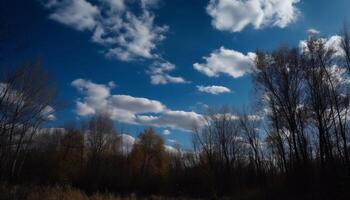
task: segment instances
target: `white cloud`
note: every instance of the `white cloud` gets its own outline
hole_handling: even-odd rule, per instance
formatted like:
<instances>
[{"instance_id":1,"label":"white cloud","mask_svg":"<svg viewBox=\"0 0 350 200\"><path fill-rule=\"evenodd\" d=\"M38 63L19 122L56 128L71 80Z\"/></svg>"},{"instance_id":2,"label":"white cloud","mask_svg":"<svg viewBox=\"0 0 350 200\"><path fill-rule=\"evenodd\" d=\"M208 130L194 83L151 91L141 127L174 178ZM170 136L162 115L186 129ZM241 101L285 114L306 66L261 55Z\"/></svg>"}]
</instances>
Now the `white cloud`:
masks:
<instances>
[{"instance_id":1,"label":"white cloud","mask_svg":"<svg viewBox=\"0 0 350 200\"><path fill-rule=\"evenodd\" d=\"M158 101L140 97L135 97L127 95L112 95L110 91L113 88L107 85L93 83L90 80L78 79L72 82L72 86L82 93L83 98L76 100L76 113L80 116L90 116L97 113L105 113L110 115L111 119L130 124L138 124L143 125L178 129L186 131L192 131L194 127L201 127L204 123L204 117L201 115L194 112L178 111L169 110L165 105Z\"/></svg>"},{"instance_id":2,"label":"white cloud","mask_svg":"<svg viewBox=\"0 0 350 200\"><path fill-rule=\"evenodd\" d=\"M114 81L109 81L108 84L109 87L112 88L116 87L117 86Z\"/></svg>"},{"instance_id":3,"label":"white cloud","mask_svg":"<svg viewBox=\"0 0 350 200\"><path fill-rule=\"evenodd\" d=\"M116 58L125 61L129 61L137 59L148 59L160 57L155 52L158 43L165 39L165 33L169 28L166 26L159 26L154 24L154 15L151 9L156 7L159 1L151 0L144 0L140 2L136 1L112 0L100 0L93 3L86 0L64 0L60 1L52 0L47 1L43 0L45 7L51 11L50 18L56 21L71 27L80 31L89 31L91 34L91 40L96 43L100 44L106 48L105 55L110 58ZM137 5L140 9L139 13L129 7Z\"/></svg>"},{"instance_id":4,"label":"white cloud","mask_svg":"<svg viewBox=\"0 0 350 200\"><path fill-rule=\"evenodd\" d=\"M331 50L334 51L333 57L340 57L344 56L344 52L341 46L342 41L342 37L338 35L334 35L327 38L319 38L318 41L319 42L324 44L324 48L327 50ZM309 50L308 51L307 41L305 40L303 40L299 42L299 48L301 52L306 52L306 54Z\"/></svg>"},{"instance_id":5,"label":"white cloud","mask_svg":"<svg viewBox=\"0 0 350 200\"><path fill-rule=\"evenodd\" d=\"M81 102L78 101L76 104L76 111L78 115L82 116L86 116L95 114L95 109L89 106L87 103Z\"/></svg>"},{"instance_id":6,"label":"white cloud","mask_svg":"<svg viewBox=\"0 0 350 200\"><path fill-rule=\"evenodd\" d=\"M188 107L193 111L197 112L198 113L202 113L208 110L209 107L210 106L202 102L196 102L195 105L191 106Z\"/></svg>"},{"instance_id":7,"label":"white cloud","mask_svg":"<svg viewBox=\"0 0 350 200\"><path fill-rule=\"evenodd\" d=\"M232 121L237 120L239 119L239 116L235 114L229 113L216 113L218 114L214 114L212 117L211 115L212 119L218 120L225 119L234 120Z\"/></svg>"},{"instance_id":8,"label":"white cloud","mask_svg":"<svg viewBox=\"0 0 350 200\"><path fill-rule=\"evenodd\" d=\"M93 30L97 23L96 18L100 13L99 9L95 6L84 0L65 0L60 2L56 1L51 1L47 4L47 7L54 8L55 12L50 15L50 18L61 23L81 31L86 30Z\"/></svg>"},{"instance_id":9,"label":"white cloud","mask_svg":"<svg viewBox=\"0 0 350 200\"><path fill-rule=\"evenodd\" d=\"M332 78L333 82L333 86L346 86L344 87L339 87L339 90L343 92L342 93L346 95L348 93L346 89L350 82L350 78L348 75L347 69L338 65L335 64L333 65L327 69L329 74Z\"/></svg>"},{"instance_id":10,"label":"white cloud","mask_svg":"<svg viewBox=\"0 0 350 200\"><path fill-rule=\"evenodd\" d=\"M168 139L167 141L171 143L177 143L177 141L173 139Z\"/></svg>"},{"instance_id":11,"label":"white cloud","mask_svg":"<svg viewBox=\"0 0 350 200\"><path fill-rule=\"evenodd\" d=\"M124 0L99 0L103 3L108 6L109 6L112 11L117 12L119 11L120 12L124 11L126 8L126 6Z\"/></svg>"},{"instance_id":12,"label":"white cloud","mask_svg":"<svg viewBox=\"0 0 350 200\"><path fill-rule=\"evenodd\" d=\"M216 95L219 94L224 93L228 93L232 91L228 88L223 86L218 86L214 85L210 86L203 86L199 85L201 86L197 86L198 91L212 94Z\"/></svg>"},{"instance_id":13,"label":"white cloud","mask_svg":"<svg viewBox=\"0 0 350 200\"><path fill-rule=\"evenodd\" d=\"M307 30L307 33L311 35L318 35L320 32L321 31L311 28Z\"/></svg>"},{"instance_id":14,"label":"white cloud","mask_svg":"<svg viewBox=\"0 0 350 200\"><path fill-rule=\"evenodd\" d=\"M155 85L165 84L172 83L189 83L182 77L175 77L168 74L176 68L174 64L171 63L166 61L164 62L160 62L156 61L151 65L149 70L146 72L150 75L151 83Z\"/></svg>"},{"instance_id":15,"label":"white cloud","mask_svg":"<svg viewBox=\"0 0 350 200\"><path fill-rule=\"evenodd\" d=\"M110 94L110 87L105 85L100 84L96 84L90 81L82 79L75 79L71 84L81 92L88 94L86 95L95 98L93 99L102 100L109 96Z\"/></svg>"},{"instance_id":16,"label":"white cloud","mask_svg":"<svg viewBox=\"0 0 350 200\"><path fill-rule=\"evenodd\" d=\"M106 56L113 58L117 58L121 60L128 61L133 60L139 58L145 58L149 59L158 57L158 55L153 52L156 48L156 44L164 39L165 39L164 33L168 30L168 26L162 26L162 27L154 25L154 15L150 12L145 10L139 17L130 12L126 12L125 17L125 21L122 22L122 24L115 24L111 27L106 27L107 25L103 28L107 29L111 28L112 30L115 28L120 30L114 31L108 34L116 34L114 39L115 39L118 46L114 48L109 49ZM104 39L111 39L108 37Z\"/></svg>"},{"instance_id":17,"label":"white cloud","mask_svg":"<svg viewBox=\"0 0 350 200\"><path fill-rule=\"evenodd\" d=\"M46 106L42 111L42 115L45 119L46 117L46 120L52 121L56 120L56 117L54 113L55 113L55 109L51 106Z\"/></svg>"},{"instance_id":18,"label":"white cloud","mask_svg":"<svg viewBox=\"0 0 350 200\"><path fill-rule=\"evenodd\" d=\"M13 89L10 84L6 83L1 83L0 81L0 94L1 100L3 105L16 105L23 106L24 103L21 97L22 97L22 94L19 92Z\"/></svg>"},{"instance_id":19,"label":"white cloud","mask_svg":"<svg viewBox=\"0 0 350 200\"><path fill-rule=\"evenodd\" d=\"M127 154L131 152L133 148L133 146L137 140L137 139L132 136L128 134L120 134L119 137L121 140L121 150L122 152ZM165 150L170 153L177 153L178 151L173 147L168 145L164 145Z\"/></svg>"},{"instance_id":20,"label":"white cloud","mask_svg":"<svg viewBox=\"0 0 350 200\"><path fill-rule=\"evenodd\" d=\"M166 108L161 102L153 100L150 100L146 98L138 98L127 95L112 95L111 98L111 102L114 107L118 107L120 109L127 110L133 112L146 113L151 112L156 113L164 111Z\"/></svg>"},{"instance_id":21,"label":"white cloud","mask_svg":"<svg viewBox=\"0 0 350 200\"><path fill-rule=\"evenodd\" d=\"M194 129L202 127L205 123L205 120L203 116L194 112L193 112L167 110L163 112L158 116L152 115L138 115L136 121L141 124L150 125L158 127L168 127L178 129L185 131L193 131Z\"/></svg>"},{"instance_id":22,"label":"white cloud","mask_svg":"<svg viewBox=\"0 0 350 200\"><path fill-rule=\"evenodd\" d=\"M282 28L293 22L298 18L299 12L295 5L301 0L244 0L246 1L238 0L210 0L210 1L207 7L207 12L212 18L212 24L216 29L234 32L239 32L247 26L251 25L256 29L275 26Z\"/></svg>"},{"instance_id":23,"label":"white cloud","mask_svg":"<svg viewBox=\"0 0 350 200\"><path fill-rule=\"evenodd\" d=\"M205 63L196 63L193 65L195 69L201 72L210 77L217 77L220 73L226 74L235 78L237 78L254 71L254 61L256 54L251 52L250 52L245 55L240 52L234 50L226 49L222 46L220 49L212 52L209 57L202 58L207 62Z\"/></svg>"},{"instance_id":24,"label":"white cloud","mask_svg":"<svg viewBox=\"0 0 350 200\"><path fill-rule=\"evenodd\" d=\"M1 106L18 106L17 110L18 109L25 109L28 105L28 101L30 105L30 101L31 100L27 101L26 94L19 92L15 89L13 88L11 84L5 83L0 82L0 88ZM56 120L55 111L55 110L52 106L48 105L39 105L41 106L36 108L39 109L40 114L42 118L49 121L53 121Z\"/></svg>"},{"instance_id":25,"label":"white cloud","mask_svg":"<svg viewBox=\"0 0 350 200\"><path fill-rule=\"evenodd\" d=\"M141 4L143 8L153 8L158 6L159 2L159 0L141 0Z\"/></svg>"},{"instance_id":26,"label":"white cloud","mask_svg":"<svg viewBox=\"0 0 350 200\"><path fill-rule=\"evenodd\" d=\"M175 154L180 153L177 149L169 145L164 145L166 151L171 154Z\"/></svg>"},{"instance_id":27,"label":"white cloud","mask_svg":"<svg viewBox=\"0 0 350 200\"><path fill-rule=\"evenodd\" d=\"M345 55L343 50L341 46L342 41L342 37L337 35L333 35L335 36L331 36L330 38L326 39L325 46L326 49L333 50L334 52L334 56L339 57L339 56L343 56Z\"/></svg>"},{"instance_id":28,"label":"white cloud","mask_svg":"<svg viewBox=\"0 0 350 200\"><path fill-rule=\"evenodd\" d=\"M233 120L233 121L241 119L240 118L240 116L232 113L226 112L224 113L220 113L214 114L211 118L216 120L227 119ZM251 114L247 116L248 120L253 121L259 121L263 119L260 115L256 114Z\"/></svg>"},{"instance_id":29,"label":"white cloud","mask_svg":"<svg viewBox=\"0 0 350 200\"><path fill-rule=\"evenodd\" d=\"M166 128L163 132L164 135L170 135L171 132L167 129Z\"/></svg>"},{"instance_id":30,"label":"white cloud","mask_svg":"<svg viewBox=\"0 0 350 200\"><path fill-rule=\"evenodd\" d=\"M136 140L134 137L128 134L120 134L119 137L121 141L121 151L126 153L130 153L132 150L134 144Z\"/></svg>"},{"instance_id":31,"label":"white cloud","mask_svg":"<svg viewBox=\"0 0 350 200\"><path fill-rule=\"evenodd\" d=\"M103 110L107 107L108 103L106 99L110 96L110 87L104 85L92 83L93 82L82 79L76 79L70 84L74 87L79 90L82 94L86 95L86 96L83 101L78 100L77 102L77 106L76 111L80 116L86 116L94 114L99 111L100 112L107 112L107 110Z\"/></svg>"},{"instance_id":32,"label":"white cloud","mask_svg":"<svg viewBox=\"0 0 350 200\"><path fill-rule=\"evenodd\" d=\"M154 74L150 76L151 80L151 83L155 85L162 85L170 83L187 83L187 82L184 78L180 77L176 77L166 74Z\"/></svg>"}]
</instances>

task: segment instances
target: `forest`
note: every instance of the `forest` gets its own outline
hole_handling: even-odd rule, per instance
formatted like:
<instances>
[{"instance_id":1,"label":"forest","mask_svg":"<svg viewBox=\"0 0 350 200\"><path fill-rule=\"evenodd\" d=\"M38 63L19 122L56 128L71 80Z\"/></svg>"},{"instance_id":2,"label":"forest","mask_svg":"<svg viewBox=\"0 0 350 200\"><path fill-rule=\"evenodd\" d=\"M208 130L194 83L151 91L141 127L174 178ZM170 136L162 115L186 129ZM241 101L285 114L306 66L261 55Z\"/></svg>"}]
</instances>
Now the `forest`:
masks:
<instances>
[{"instance_id":1,"label":"forest","mask_svg":"<svg viewBox=\"0 0 350 200\"><path fill-rule=\"evenodd\" d=\"M335 49L326 44L325 40L315 35L310 35L303 46L293 48L283 45L270 52L257 50L253 78L254 89L252 98L256 99L251 107L243 111L224 106L218 109L209 109L206 113L206 124L202 127L194 127L192 135L192 146L190 150L179 147L170 150L165 148L163 139L153 128L147 128L141 132L133 144L128 147L124 137L106 113L98 113L82 123L67 122L64 127L48 129L45 125L53 112L65 108L57 97L58 92L51 75L45 69L42 62L34 61L10 68L2 67L0 83L0 199L164 199L350 199L350 125L348 116L350 115L350 33L345 27L339 35L341 42L341 49Z\"/></svg>"}]
</instances>

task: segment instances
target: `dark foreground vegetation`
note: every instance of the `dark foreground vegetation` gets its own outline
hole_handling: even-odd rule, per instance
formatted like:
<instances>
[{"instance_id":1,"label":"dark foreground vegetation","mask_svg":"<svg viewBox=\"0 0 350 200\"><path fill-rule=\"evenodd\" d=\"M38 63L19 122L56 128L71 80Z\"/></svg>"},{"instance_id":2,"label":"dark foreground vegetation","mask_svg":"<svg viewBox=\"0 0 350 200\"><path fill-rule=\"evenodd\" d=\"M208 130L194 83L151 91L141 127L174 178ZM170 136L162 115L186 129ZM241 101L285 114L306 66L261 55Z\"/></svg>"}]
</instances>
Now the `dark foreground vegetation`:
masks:
<instances>
[{"instance_id":1,"label":"dark foreground vegetation","mask_svg":"<svg viewBox=\"0 0 350 200\"><path fill-rule=\"evenodd\" d=\"M151 196L222 199L223 197L237 199L350 199L350 130L348 117L350 110L350 40L348 32L343 31L341 41L341 49L334 49L326 45L324 40L311 36L302 49L282 47L270 53L257 51L254 79L257 100L254 112L235 112L226 108L207 112L205 126L194 128L193 141L193 150L186 151L179 149L170 151L165 149L162 138L151 129L147 129L142 132L132 147L128 148L106 113L99 113L84 124L69 124L62 129L43 129L44 122L53 117L52 112L58 109L54 89L50 80L36 62L8 71L3 71L1 75L0 96L0 169L1 193L0 198L5 199L119 199L108 194L135 198Z\"/></svg>"},{"instance_id":2,"label":"dark foreground vegetation","mask_svg":"<svg viewBox=\"0 0 350 200\"><path fill-rule=\"evenodd\" d=\"M133 193L128 195L120 196L116 196L115 194L107 193L96 193L92 195L88 195L83 191L69 187L65 187L59 186L51 187L45 186L47 187L29 186L13 186L9 187L4 185L0 189L0 199L10 199L33 200L164 200L162 199L171 200L198 200L198 199L179 197L169 197L165 198L160 196L152 195L145 197L137 197L137 195Z\"/></svg>"}]
</instances>

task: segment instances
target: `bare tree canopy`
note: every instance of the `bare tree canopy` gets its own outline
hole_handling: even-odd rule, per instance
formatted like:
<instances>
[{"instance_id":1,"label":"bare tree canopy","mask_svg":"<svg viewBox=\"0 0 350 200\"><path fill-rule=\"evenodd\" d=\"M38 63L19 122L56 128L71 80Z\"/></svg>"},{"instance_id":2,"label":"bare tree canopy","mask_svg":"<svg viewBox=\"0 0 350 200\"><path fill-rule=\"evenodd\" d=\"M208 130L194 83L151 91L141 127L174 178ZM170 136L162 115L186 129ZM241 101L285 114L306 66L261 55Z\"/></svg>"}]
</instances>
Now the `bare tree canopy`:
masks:
<instances>
[{"instance_id":1,"label":"bare tree canopy","mask_svg":"<svg viewBox=\"0 0 350 200\"><path fill-rule=\"evenodd\" d=\"M0 83L0 155L1 163L0 173L1 179L15 176L18 174L22 167L24 159L32 142L33 137L44 122L54 118L54 108L56 91L47 73L43 71L39 62L34 62L16 68L12 71L3 71Z\"/></svg>"}]
</instances>

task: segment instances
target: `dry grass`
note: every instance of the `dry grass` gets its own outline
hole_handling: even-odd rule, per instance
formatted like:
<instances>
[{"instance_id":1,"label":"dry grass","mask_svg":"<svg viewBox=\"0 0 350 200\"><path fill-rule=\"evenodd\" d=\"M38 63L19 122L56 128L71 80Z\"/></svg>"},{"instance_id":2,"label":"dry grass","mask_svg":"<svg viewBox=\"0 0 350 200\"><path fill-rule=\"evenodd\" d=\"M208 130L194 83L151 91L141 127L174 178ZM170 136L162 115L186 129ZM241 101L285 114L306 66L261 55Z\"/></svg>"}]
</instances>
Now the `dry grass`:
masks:
<instances>
[{"instance_id":1,"label":"dry grass","mask_svg":"<svg viewBox=\"0 0 350 200\"><path fill-rule=\"evenodd\" d=\"M125 197L116 196L112 194L106 193L97 193L91 196L86 195L82 190L75 189L68 187L62 187L58 186L54 187L43 187L33 186L35 187L27 186L26 187L20 186L11 186L11 187L4 185L0 185L0 200L191 200L186 198L172 198L156 196L152 196L145 198L139 198L134 194L130 194L129 196Z\"/></svg>"}]
</instances>

